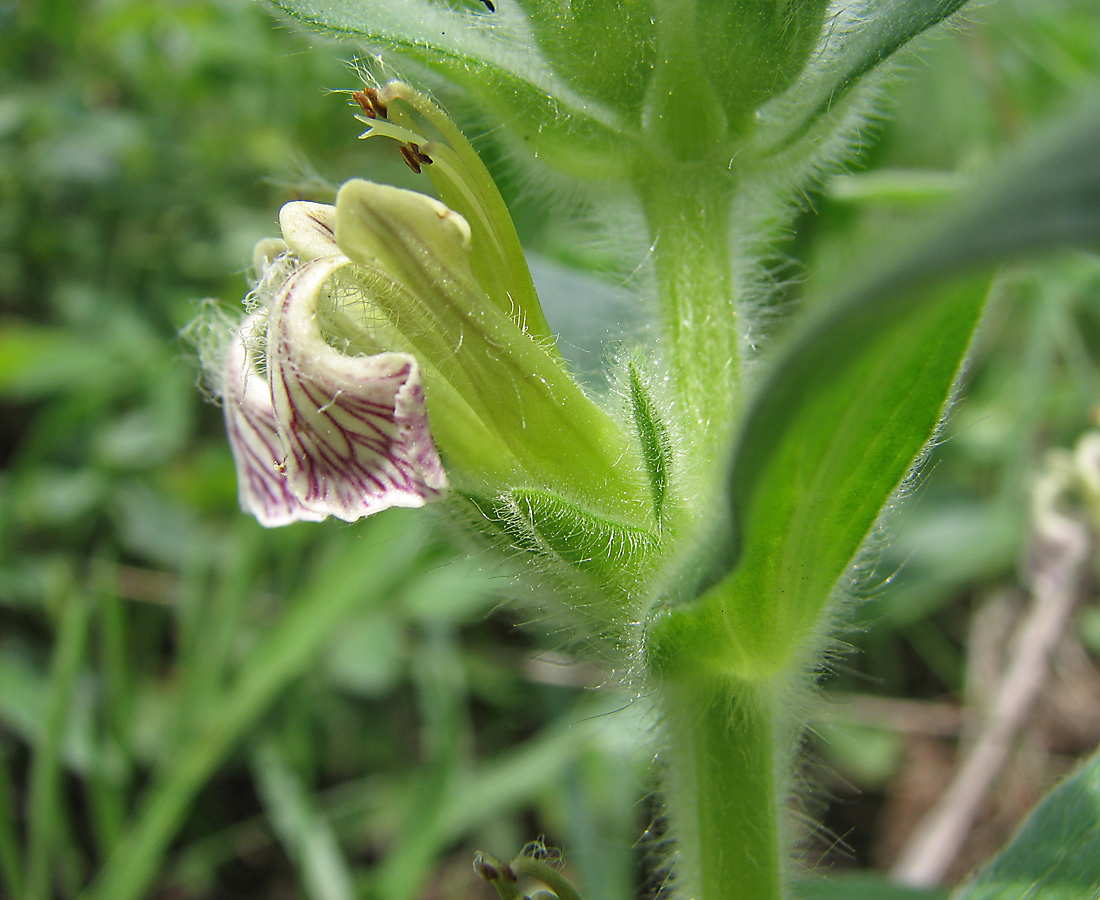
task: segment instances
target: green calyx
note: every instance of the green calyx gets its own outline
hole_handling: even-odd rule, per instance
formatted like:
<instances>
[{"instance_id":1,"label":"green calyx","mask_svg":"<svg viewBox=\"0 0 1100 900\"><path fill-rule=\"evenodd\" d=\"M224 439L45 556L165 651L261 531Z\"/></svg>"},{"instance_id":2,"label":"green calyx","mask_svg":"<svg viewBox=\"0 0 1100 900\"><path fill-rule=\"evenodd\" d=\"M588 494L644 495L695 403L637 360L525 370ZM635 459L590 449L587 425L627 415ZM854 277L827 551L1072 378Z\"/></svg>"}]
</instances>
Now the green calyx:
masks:
<instances>
[{"instance_id":1,"label":"green calyx","mask_svg":"<svg viewBox=\"0 0 1100 900\"><path fill-rule=\"evenodd\" d=\"M828 0L732 0L696 0L697 51L701 66L710 74L710 82L734 132L743 132L757 109L790 86L801 71L820 40Z\"/></svg>"},{"instance_id":2,"label":"green calyx","mask_svg":"<svg viewBox=\"0 0 1100 900\"><path fill-rule=\"evenodd\" d=\"M533 32L540 48L558 75L573 85L580 92L629 115L640 109L645 97L646 85L657 57L658 29L653 0L575 0L569 4L549 3L527 3Z\"/></svg>"},{"instance_id":3,"label":"green calyx","mask_svg":"<svg viewBox=\"0 0 1100 900\"><path fill-rule=\"evenodd\" d=\"M745 139L754 125L754 112L793 83L820 38L827 0L653 0L657 11L658 48L640 122L650 151L684 162L731 155L733 145Z\"/></svg>"}]
</instances>

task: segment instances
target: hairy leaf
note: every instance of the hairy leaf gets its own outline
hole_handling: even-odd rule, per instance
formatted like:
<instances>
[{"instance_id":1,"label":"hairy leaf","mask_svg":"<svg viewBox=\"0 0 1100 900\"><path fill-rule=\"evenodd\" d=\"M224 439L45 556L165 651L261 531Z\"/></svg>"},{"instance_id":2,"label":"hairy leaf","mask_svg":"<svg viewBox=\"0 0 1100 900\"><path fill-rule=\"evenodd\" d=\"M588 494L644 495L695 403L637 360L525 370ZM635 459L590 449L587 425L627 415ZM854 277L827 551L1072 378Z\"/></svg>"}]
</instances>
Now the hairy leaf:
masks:
<instances>
[{"instance_id":1,"label":"hairy leaf","mask_svg":"<svg viewBox=\"0 0 1100 900\"><path fill-rule=\"evenodd\" d=\"M1029 900L1096 900L1100 895L1100 753L1073 775L1054 789L1032 813L1011 843L967 885L954 894L954 900L1017 900L1025 897Z\"/></svg>"},{"instance_id":2,"label":"hairy leaf","mask_svg":"<svg viewBox=\"0 0 1100 900\"><path fill-rule=\"evenodd\" d=\"M867 75L920 35L961 9L969 0L857 0L842 6L826 25L824 45L788 91L763 110L764 127L761 143L769 147L788 144L801 135L845 96Z\"/></svg>"},{"instance_id":3,"label":"hairy leaf","mask_svg":"<svg viewBox=\"0 0 1100 900\"><path fill-rule=\"evenodd\" d=\"M914 247L853 289L825 304L778 356L748 410L736 441L729 478L730 540L712 600L667 622L702 652L706 646L747 677L781 668L817 621L834 586L936 428L983 305L980 279L931 291L936 283L1023 252L1059 245L1100 243L1100 108L1093 108L1080 120L1025 156L928 232Z\"/></svg>"}]
</instances>

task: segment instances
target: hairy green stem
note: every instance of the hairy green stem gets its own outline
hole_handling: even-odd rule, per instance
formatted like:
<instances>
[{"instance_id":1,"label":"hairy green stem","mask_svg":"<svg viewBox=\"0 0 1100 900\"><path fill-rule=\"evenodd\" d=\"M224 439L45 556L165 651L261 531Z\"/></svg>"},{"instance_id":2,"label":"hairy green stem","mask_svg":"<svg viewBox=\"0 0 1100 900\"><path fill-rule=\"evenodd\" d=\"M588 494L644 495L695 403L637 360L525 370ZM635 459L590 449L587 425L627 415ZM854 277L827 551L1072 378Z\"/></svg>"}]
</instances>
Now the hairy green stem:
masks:
<instances>
[{"instance_id":1,"label":"hairy green stem","mask_svg":"<svg viewBox=\"0 0 1100 900\"><path fill-rule=\"evenodd\" d=\"M712 167L681 164L662 176L649 168L637 185L653 244L658 291L661 336L667 368L673 378L678 419L692 448L692 458L702 461L723 459L722 449L736 410L740 377L737 322L731 271L730 230L730 184L724 173L715 176Z\"/></svg>"},{"instance_id":2,"label":"hairy green stem","mask_svg":"<svg viewBox=\"0 0 1100 900\"><path fill-rule=\"evenodd\" d=\"M665 800L677 854L674 876L678 896L695 900L777 900L781 897L781 846L779 820L781 773L776 767L776 693L770 682L745 680L692 663L697 648L689 638L651 647L662 726ZM654 248L664 361L673 383L675 415L690 453L700 499L710 505L727 456L726 447L740 401L739 336L731 262L730 217L732 182L724 170L708 163L679 163L662 172L654 166L636 181Z\"/></svg>"},{"instance_id":3,"label":"hairy green stem","mask_svg":"<svg viewBox=\"0 0 1100 900\"><path fill-rule=\"evenodd\" d=\"M780 900L782 858L779 826L780 776L776 764L776 726L778 707L774 689L769 683L745 681L692 669L658 681L657 690L662 720L665 803L677 854L673 875L677 896L694 900Z\"/></svg>"}]
</instances>

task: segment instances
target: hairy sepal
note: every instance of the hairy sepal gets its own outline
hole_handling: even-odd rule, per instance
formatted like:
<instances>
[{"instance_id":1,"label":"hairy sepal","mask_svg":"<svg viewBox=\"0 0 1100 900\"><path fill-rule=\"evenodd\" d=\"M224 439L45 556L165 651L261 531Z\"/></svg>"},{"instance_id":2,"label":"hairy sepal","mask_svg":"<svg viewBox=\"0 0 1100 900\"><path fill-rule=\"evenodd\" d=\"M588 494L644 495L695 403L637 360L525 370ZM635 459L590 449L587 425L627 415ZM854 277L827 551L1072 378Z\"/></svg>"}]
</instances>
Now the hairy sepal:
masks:
<instances>
[{"instance_id":1,"label":"hairy sepal","mask_svg":"<svg viewBox=\"0 0 1100 900\"><path fill-rule=\"evenodd\" d=\"M469 505L467 523L487 541L521 567L527 581L565 599L564 625L578 638L594 646L610 645L625 649L632 639L630 633L638 619L640 599L645 596L659 548L659 537L655 532L610 519L556 493L534 488L517 488L493 498L465 495Z\"/></svg>"},{"instance_id":2,"label":"hairy sepal","mask_svg":"<svg viewBox=\"0 0 1100 900\"><path fill-rule=\"evenodd\" d=\"M626 377L631 417L651 486L654 516L659 528L663 525L673 469L673 452L669 428L660 413L658 404L637 363L630 363L627 367Z\"/></svg>"}]
</instances>

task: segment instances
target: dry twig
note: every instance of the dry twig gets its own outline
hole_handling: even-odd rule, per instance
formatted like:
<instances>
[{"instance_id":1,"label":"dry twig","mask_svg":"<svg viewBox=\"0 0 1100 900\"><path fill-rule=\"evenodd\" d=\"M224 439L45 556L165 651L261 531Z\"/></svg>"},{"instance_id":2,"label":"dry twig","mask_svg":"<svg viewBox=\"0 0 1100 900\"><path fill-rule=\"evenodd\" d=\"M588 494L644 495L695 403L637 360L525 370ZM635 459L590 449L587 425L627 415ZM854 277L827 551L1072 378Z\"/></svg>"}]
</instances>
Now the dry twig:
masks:
<instances>
[{"instance_id":1,"label":"dry twig","mask_svg":"<svg viewBox=\"0 0 1100 900\"><path fill-rule=\"evenodd\" d=\"M944 794L915 829L891 874L897 882L914 886L930 886L940 882L956 857L972 827L981 804L1007 760L1015 738L1050 673L1050 658L1067 628L1090 555L1091 534L1087 523L1056 508L1058 503L1073 485L1073 472L1056 469L1037 483L1033 499L1033 555L1029 573L1030 607L1015 633L1010 649L1009 661L976 741Z\"/></svg>"}]
</instances>

